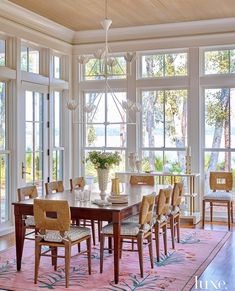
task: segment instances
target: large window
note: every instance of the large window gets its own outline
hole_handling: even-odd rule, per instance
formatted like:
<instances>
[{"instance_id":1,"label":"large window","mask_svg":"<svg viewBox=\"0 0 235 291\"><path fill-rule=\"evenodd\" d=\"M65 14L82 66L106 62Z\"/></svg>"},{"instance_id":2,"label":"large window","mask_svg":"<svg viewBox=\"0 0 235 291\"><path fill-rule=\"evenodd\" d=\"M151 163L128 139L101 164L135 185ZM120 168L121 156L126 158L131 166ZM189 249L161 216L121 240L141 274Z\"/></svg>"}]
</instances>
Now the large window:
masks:
<instances>
[{"instance_id":1,"label":"large window","mask_svg":"<svg viewBox=\"0 0 235 291\"><path fill-rule=\"evenodd\" d=\"M0 224L9 220L9 213L8 188L8 158L9 152L7 149L8 145L7 126L7 103L6 84L2 82L0 82Z\"/></svg>"},{"instance_id":2,"label":"large window","mask_svg":"<svg viewBox=\"0 0 235 291\"><path fill-rule=\"evenodd\" d=\"M22 45L21 48L21 70L23 71L30 72L34 73L39 74L39 58L40 54L39 49L34 48L26 46L27 45Z\"/></svg>"},{"instance_id":3,"label":"large window","mask_svg":"<svg viewBox=\"0 0 235 291\"><path fill-rule=\"evenodd\" d=\"M6 41L1 39L0 40L0 66L6 66Z\"/></svg>"},{"instance_id":4,"label":"large window","mask_svg":"<svg viewBox=\"0 0 235 291\"><path fill-rule=\"evenodd\" d=\"M147 78L156 77L167 77L182 76L186 76L187 74L187 53L183 52L179 52L181 53L166 53L146 54L141 56L141 77Z\"/></svg>"},{"instance_id":5,"label":"large window","mask_svg":"<svg viewBox=\"0 0 235 291\"><path fill-rule=\"evenodd\" d=\"M143 170L147 171L151 170L162 171L167 168L167 171L174 172L183 172L185 163L184 160L185 152L185 148L187 145L187 90L180 90L154 90L142 91L142 143L143 165Z\"/></svg>"},{"instance_id":6,"label":"large window","mask_svg":"<svg viewBox=\"0 0 235 291\"><path fill-rule=\"evenodd\" d=\"M84 129L85 131L85 153L90 150L102 150L111 151L118 150L122 157L122 162L120 166L115 168L114 170L120 169L124 169L125 165L126 136L127 125L126 124L126 114L121 105L122 101L126 101L126 92L115 92L106 94L103 92L89 92L84 94L84 108L90 109L85 113L84 119L85 123ZM94 168L91 164L87 164L85 171L87 175L91 175L96 176Z\"/></svg>"},{"instance_id":7,"label":"large window","mask_svg":"<svg viewBox=\"0 0 235 291\"><path fill-rule=\"evenodd\" d=\"M52 176L53 180L63 180L63 155L64 149L62 146L62 99L61 92L55 91L54 90L53 99L53 146L52 167Z\"/></svg>"}]
</instances>

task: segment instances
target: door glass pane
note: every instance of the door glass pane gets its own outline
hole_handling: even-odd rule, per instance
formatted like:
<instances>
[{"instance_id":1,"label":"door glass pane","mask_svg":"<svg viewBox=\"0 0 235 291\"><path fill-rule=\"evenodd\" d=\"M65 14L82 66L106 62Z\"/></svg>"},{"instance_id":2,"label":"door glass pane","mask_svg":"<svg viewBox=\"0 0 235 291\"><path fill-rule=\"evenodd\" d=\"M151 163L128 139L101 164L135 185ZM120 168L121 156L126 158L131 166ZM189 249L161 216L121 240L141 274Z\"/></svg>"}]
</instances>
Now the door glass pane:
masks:
<instances>
[{"instance_id":1,"label":"door glass pane","mask_svg":"<svg viewBox=\"0 0 235 291\"><path fill-rule=\"evenodd\" d=\"M25 147L26 152L33 151L33 123L29 122L26 122L26 127L25 131L26 139L26 149Z\"/></svg>"},{"instance_id":2,"label":"door glass pane","mask_svg":"<svg viewBox=\"0 0 235 291\"><path fill-rule=\"evenodd\" d=\"M235 89L233 88L231 88L230 91L230 119L231 135L231 148L235 148Z\"/></svg>"},{"instance_id":3,"label":"door glass pane","mask_svg":"<svg viewBox=\"0 0 235 291\"><path fill-rule=\"evenodd\" d=\"M36 121L34 125L35 127L35 149L36 151L41 150L42 150L43 146L43 139L42 135L43 129L43 124L41 123L36 123Z\"/></svg>"},{"instance_id":4,"label":"door glass pane","mask_svg":"<svg viewBox=\"0 0 235 291\"><path fill-rule=\"evenodd\" d=\"M60 147L61 145L61 137L60 139L61 131L61 97L60 92L54 92L54 147Z\"/></svg>"},{"instance_id":5,"label":"door glass pane","mask_svg":"<svg viewBox=\"0 0 235 291\"><path fill-rule=\"evenodd\" d=\"M5 83L1 82L0 83L0 149L3 150L5 149L6 145L6 87Z\"/></svg>"},{"instance_id":6,"label":"door glass pane","mask_svg":"<svg viewBox=\"0 0 235 291\"><path fill-rule=\"evenodd\" d=\"M25 100L25 109L26 121L33 121L33 92L29 91L26 91Z\"/></svg>"},{"instance_id":7,"label":"door glass pane","mask_svg":"<svg viewBox=\"0 0 235 291\"><path fill-rule=\"evenodd\" d=\"M33 184L34 179L33 178L33 153L31 152L29 152L25 154L26 164L26 169L25 167L26 174L25 172L26 183Z\"/></svg>"},{"instance_id":8,"label":"door glass pane","mask_svg":"<svg viewBox=\"0 0 235 291\"><path fill-rule=\"evenodd\" d=\"M43 153L41 152L35 152L35 167L34 165L35 169L35 181L39 181L43 180L42 172L43 170Z\"/></svg>"},{"instance_id":9,"label":"door glass pane","mask_svg":"<svg viewBox=\"0 0 235 291\"><path fill-rule=\"evenodd\" d=\"M34 95L34 106L35 116L34 120L37 121L42 121L43 117L43 108L42 103L43 99L42 98L42 94L41 94L37 92L35 92Z\"/></svg>"},{"instance_id":10,"label":"door glass pane","mask_svg":"<svg viewBox=\"0 0 235 291\"><path fill-rule=\"evenodd\" d=\"M9 216L8 209L9 209L8 190L9 181L8 176L8 155L6 154L1 154L0 157L0 224L9 220Z\"/></svg>"},{"instance_id":11,"label":"door glass pane","mask_svg":"<svg viewBox=\"0 0 235 291\"><path fill-rule=\"evenodd\" d=\"M63 160L63 151L58 150L54 150L53 153L53 179L54 181L58 180L62 180L63 178Z\"/></svg>"},{"instance_id":12,"label":"door glass pane","mask_svg":"<svg viewBox=\"0 0 235 291\"><path fill-rule=\"evenodd\" d=\"M1 39L0 40L0 66L5 66L6 64L6 41Z\"/></svg>"}]
</instances>

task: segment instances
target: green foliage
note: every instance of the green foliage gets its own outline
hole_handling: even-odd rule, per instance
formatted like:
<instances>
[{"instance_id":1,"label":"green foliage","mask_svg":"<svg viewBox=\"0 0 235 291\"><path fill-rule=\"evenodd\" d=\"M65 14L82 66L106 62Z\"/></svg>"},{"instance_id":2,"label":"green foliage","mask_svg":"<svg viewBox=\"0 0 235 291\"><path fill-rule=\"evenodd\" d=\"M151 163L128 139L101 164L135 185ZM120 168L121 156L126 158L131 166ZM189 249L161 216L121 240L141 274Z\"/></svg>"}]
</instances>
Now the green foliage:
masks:
<instances>
[{"instance_id":1,"label":"green foliage","mask_svg":"<svg viewBox=\"0 0 235 291\"><path fill-rule=\"evenodd\" d=\"M155 159L154 164L155 169L153 170L161 172L163 171L163 162L162 158L157 156Z\"/></svg>"},{"instance_id":2,"label":"green foliage","mask_svg":"<svg viewBox=\"0 0 235 291\"><path fill-rule=\"evenodd\" d=\"M117 165L121 162L121 158L118 152L110 153L112 152L104 152L96 151L92 151L88 153L88 157L86 158L86 162L89 161L94 165L95 169L108 169L112 166Z\"/></svg>"},{"instance_id":3,"label":"green foliage","mask_svg":"<svg viewBox=\"0 0 235 291\"><path fill-rule=\"evenodd\" d=\"M92 125L88 128L87 133L87 138L88 146L91 146L94 142L96 139L96 132L93 125Z\"/></svg>"}]
</instances>

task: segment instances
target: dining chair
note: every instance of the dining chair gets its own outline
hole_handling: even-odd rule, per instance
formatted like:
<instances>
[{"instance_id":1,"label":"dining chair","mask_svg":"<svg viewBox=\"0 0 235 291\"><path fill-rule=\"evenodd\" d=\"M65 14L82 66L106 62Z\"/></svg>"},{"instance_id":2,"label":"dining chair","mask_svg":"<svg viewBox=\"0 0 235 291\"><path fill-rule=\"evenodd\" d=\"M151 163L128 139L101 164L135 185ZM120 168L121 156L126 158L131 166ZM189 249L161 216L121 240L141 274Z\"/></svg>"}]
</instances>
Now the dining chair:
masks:
<instances>
[{"instance_id":1,"label":"dining chair","mask_svg":"<svg viewBox=\"0 0 235 291\"><path fill-rule=\"evenodd\" d=\"M83 220L83 225L84 227L89 226L91 226L92 233L93 245L96 245L95 225L96 221L97 222L98 226L98 238L100 242L100 233L102 225L102 223L101 221L97 221L92 220L88 221L89 220ZM80 189L85 187L85 181L84 177L75 177L77 178L70 179L70 191L73 191L75 189Z\"/></svg>"},{"instance_id":2,"label":"dining chair","mask_svg":"<svg viewBox=\"0 0 235 291\"><path fill-rule=\"evenodd\" d=\"M183 183L181 182L176 182L178 183L174 183L174 187L173 187L171 203L170 209L168 215L170 223L171 234L172 242L172 247L174 250L175 246L175 228L177 232L177 241L179 244L180 240L180 206L182 198L183 192Z\"/></svg>"},{"instance_id":3,"label":"dining chair","mask_svg":"<svg viewBox=\"0 0 235 291\"><path fill-rule=\"evenodd\" d=\"M151 268L155 267L153 263L152 240L152 226L153 212L155 201L155 194L144 196L142 200L141 205L139 216L139 223L131 222L121 222L120 232L121 246L124 239L132 239L137 241L138 249L139 260L140 270L141 277L143 277L143 241L147 238L148 243ZM104 272L103 271L103 261L104 243L106 237L113 238L113 224L111 223L102 228L101 234L100 251L100 273ZM119 251L121 256L122 246Z\"/></svg>"},{"instance_id":4,"label":"dining chair","mask_svg":"<svg viewBox=\"0 0 235 291\"><path fill-rule=\"evenodd\" d=\"M202 225L204 229L205 219L205 207L207 202L211 203L210 204L210 220L212 223L213 219L213 206L225 206L227 207L228 219L228 228L230 231L231 227L231 221L233 224L233 206L232 193L231 191L233 187L233 176L232 172L210 172L209 182L211 191L205 195L204 194L203 201L203 216Z\"/></svg>"},{"instance_id":5,"label":"dining chair","mask_svg":"<svg viewBox=\"0 0 235 291\"><path fill-rule=\"evenodd\" d=\"M70 226L71 215L68 201L64 200L54 200L34 199L34 213L37 232L35 240L35 264L34 283L37 284L38 278L40 260L42 256L51 256L53 259L55 272L57 269L57 258L65 258L65 266L66 288L69 288L69 274L70 270L71 248L73 245L81 243L82 241L86 241L87 246L87 250L79 253L82 254L87 253L88 263L88 273L91 274L91 246L90 239L91 241L90 229L78 226ZM64 255L58 255L57 253L58 247L64 247ZM49 249L41 248L44 246L50 247ZM50 213L52 217L47 217L48 213ZM51 250L51 254L47 253Z\"/></svg>"},{"instance_id":6,"label":"dining chair","mask_svg":"<svg viewBox=\"0 0 235 291\"><path fill-rule=\"evenodd\" d=\"M64 190L64 188L63 181L53 181L51 182L45 183L45 185L46 195L59 192L63 192Z\"/></svg>"},{"instance_id":7,"label":"dining chair","mask_svg":"<svg viewBox=\"0 0 235 291\"><path fill-rule=\"evenodd\" d=\"M25 186L27 187L22 187L17 189L18 195L18 202L23 201L28 199L32 199L38 197L38 194L36 186ZM26 215L28 216L24 216L24 226L25 238L27 239L34 240L35 230L35 223L34 216L32 215ZM32 230L26 233L27 229L28 229Z\"/></svg>"},{"instance_id":8,"label":"dining chair","mask_svg":"<svg viewBox=\"0 0 235 291\"><path fill-rule=\"evenodd\" d=\"M156 197L156 215L153 219L154 223L154 230L155 234L156 250L157 260L159 263L160 259L160 245L159 238L162 229L162 231L164 246L164 252L166 256L167 254L167 224L168 216L167 216L169 212L171 195L172 190L171 188L168 188L164 189L160 189L159 193Z\"/></svg>"},{"instance_id":9,"label":"dining chair","mask_svg":"<svg viewBox=\"0 0 235 291\"><path fill-rule=\"evenodd\" d=\"M137 184L145 185L149 185L153 186L154 184L154 176L147 176L135 175L131 175L130 178L130 184L133 185L139 185Z\"/></svg>"}]
</instances>

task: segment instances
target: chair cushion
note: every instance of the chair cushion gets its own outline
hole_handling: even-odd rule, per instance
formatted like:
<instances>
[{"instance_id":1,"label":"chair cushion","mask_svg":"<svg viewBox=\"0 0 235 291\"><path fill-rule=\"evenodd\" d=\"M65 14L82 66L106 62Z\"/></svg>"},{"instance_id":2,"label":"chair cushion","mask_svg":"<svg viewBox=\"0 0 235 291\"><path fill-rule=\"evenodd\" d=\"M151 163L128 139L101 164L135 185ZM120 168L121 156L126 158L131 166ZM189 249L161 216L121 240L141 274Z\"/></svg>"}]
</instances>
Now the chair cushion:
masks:
<instances>
[{"instance_id":1,"label":"chair cushion","mask_svg":"<svg viewBox=\"0 0 235 291\"><path fill-rule=\"evenodd\" d=\"M180 209L177 205L173 211L173 207L171 205L169 209L168 215L175 215L179 213L180 213Z\"/></svg>"},{"instance_id":2,"label":"chair cushion","mask_svg":"<svg viewBox=\"0 0 235 291\"><path fill-rule=\"evenodd\" d=\"M140 224L139 223L131 222L122 222L121 225L121 235L123 235L136 236L139 232L140 228ZM104 234L108 234L112 235L113 233L113 224L111 223L102 228L102 233ZM152 227L148 224L145 224L144 227L144 233L148 232L151 228Z\"/></svg>"},{"instance_id":3,"label":"chair cushion","mask_svg":"<svg viewBox=\"0 0 235 291\"><path fill-rule=\"evenodd\" d=\"M207 199L220 200L226 200L231 201L232 199L232 193L230 192L221 191L218 191L214 192L210 192L205 195L203 199Z\"/></svg>"},{"instance_id":4,"label":"chair cushion","mask_svg":"<svg viewBox=\"0 0 235 291\"><path fill-rule=\"evenodd\" d=\"M35 223L34 216L28 215L27 216L25 220L25 223L26 227L29 226L27 227L31 226L35 226Z\"/></svg>"},{"instance_id":5,"label":"chair cushion","mask_svg":"<svg viewBox=\"0 0 235 291\"><path fill-rule=\"evenodd\" d=\"M139 221L139 214L138 214L131 216L126 219L123 220L123 222L130 222L137 223L138 225Z\"/></svg>"},{"instance_id":6,"label":"chair cushion","mask_svg":"<svg viewBox=\"0 0 235 291\"><path fill-rule=\"evenodd\" d=\"M58 232L60 231L46 231L46 234L42 236L44 240L50 242L62 242L63 239L67 239L71 241L74 241L82 239L82 238L87 236L90 235L90 229L85 227L71 226L69 231L65 233L64 237Z\"/></svg>"},{"instance_id":7,"label":"chair cushion","mask_svg":"<svg viewBox=\"0 0 235 291\"><path fill-rule=\"evenodd\" d=\"M167 216L165 215L160 215L160 219L156 219L158 218L155 216L153 218L153 224L155 224L157 222L161 224L162 223L167 221Z\"/></svg>"}]
</instances>

